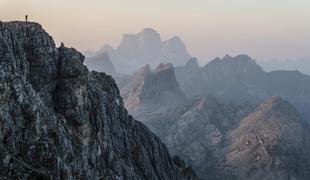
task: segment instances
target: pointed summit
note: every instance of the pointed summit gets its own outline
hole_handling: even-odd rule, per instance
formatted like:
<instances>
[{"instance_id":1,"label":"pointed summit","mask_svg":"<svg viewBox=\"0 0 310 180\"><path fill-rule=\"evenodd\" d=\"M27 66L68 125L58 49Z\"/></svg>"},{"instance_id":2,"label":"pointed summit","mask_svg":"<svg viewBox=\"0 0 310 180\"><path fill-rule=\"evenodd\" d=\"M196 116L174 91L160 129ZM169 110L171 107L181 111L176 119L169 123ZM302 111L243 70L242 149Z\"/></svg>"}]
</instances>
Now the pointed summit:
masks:
<instances>
[{"instance_id":1,"label":"pointed summit","mask_svg":"<svg viewBox=\"0 0 310 180\"><path fill-rule=\"evenodd\" d=\"M147 35L159 35L159 33L155 30L151 28L147 27L143 29L141 33Z\"/></svg>"},{"instance_id":2,"label":"pointed summit","mask_svg":"<svg viewBox=\"0 0 310 180\"><path fill-rule=\"evenodd\" d=\"M104 72L109 75L116 75L116 72L114 66L111 61L109 56L108 53L105 52L91 57L86 58L86 59L84 62L87 67L91 70L94 70L100 72Z\"/></svg>"},{"instance_id":3,"label":"pointed summit","mask_svg":"<svg viewBox=\"0 0 310 180\"><path fill-rule=\"evenodd\" d=\"M174 71L173 65L170 63L166 64L162 63L156 68L155 73L157 73L163 71Z\"/></svg>"},{"instance_id":4,"label":"pointed summit","mask_svg":"<svg viewBox=\"0 0 310 180\"><path fill-rule=\"evenodd\" d=\"M194 58L189 59L187 63L186 62L185 66L193 68L197 68L198 67L199 69L199 65L197 59L197 58L194 57Z\"/></svg>"}]
</instances>

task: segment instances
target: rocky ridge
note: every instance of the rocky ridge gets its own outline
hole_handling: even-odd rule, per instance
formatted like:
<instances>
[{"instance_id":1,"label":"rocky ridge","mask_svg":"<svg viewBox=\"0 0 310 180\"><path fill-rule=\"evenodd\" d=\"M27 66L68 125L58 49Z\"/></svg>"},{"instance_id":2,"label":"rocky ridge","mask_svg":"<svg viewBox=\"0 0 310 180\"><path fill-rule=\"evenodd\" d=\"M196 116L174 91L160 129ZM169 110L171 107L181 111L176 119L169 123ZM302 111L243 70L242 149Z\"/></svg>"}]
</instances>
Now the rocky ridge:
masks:
<instances>
[{"instance_id":1,"label":"rocky ridge","mask_svg":"<svg viewBox=\"0 0 310 180\"><path fill-rule=\"evenodd\" d=\"M112 78L104 73L90 72L83 64L84 56L73 48L67 48L63 44L57 49L51 36L46 33L39 24L27 22L0 22L0 137L1 141L0 146L1 151L0 156L0 178L23 179L176 179L197 179L191 169L186 167L179 158L171 158L164 144L151 132L143 125L128 115L117 87Z\"/></svg>"},{"instance_id":2,"label":"rocky ridge","mask_svg":"<svg viewBox=\"0 0 310 180\"><path fill-rule=\"evenodd\" d=\"M267 100L252 113L240 121L240 126L232 131L229 136L231 140L231 144L225 158L225 164L233 168L231 168L237 179L268 180L270 179L275 180L294 179L307 180L310 174L310 157L308 153L310 149L310 137L308 133L309 127L294 107L286 101L283 100L279 97L275 97Z\"/></svg>"},{"instance_id":3,"label":"rocky ridge","mask_svg":"<svg viewBox=\"0 0 310 180\"><path fill-rule=\"evenodd\" d=\"M133 115L145 124L162 139L172 153L181 157L194 168L198 175L205 179L238 180L248 179L253 180L276 180L289 179L306 180L308 175L310 158L306 153L309 149L310 141L310 136L305 133L309 127L296 109L286 101L281 98L268 98L268 91L261 96L256 97L269 99L258 106L259 101L255 99L243 99L243 101L234 101L237 97L227 95L244 93L242 97L251 97L251 93L262 90L253 88L268 82L276 82L278 83L266 87L278 91L276 85L288 83L280 80L287 76L289 81L298 79L306 81L295 72L272 72L280 76L266 74L254 61L243 55L235 58L227 56L222 60L218 59L213 62L208 67L200 68L196 60L192 58L185 66L176 68L175 72L183 74L183 80L187 79L187 85L192 81L195 88L197 83L203 84L208 77L211 82L202 88L210 87L203 93L218 92L217 96L207 96L197 93L198 98L186 99L180 103L169 106L164 106L159 110L154 106L149 107L144 111L134 111ZM269 139L273 143L258 144L262 138ZM141 97L142 91L137 91L136 97ZM149 66L146 66L148 74L152 74ZM139 73L135 73L135 79L139 79ZM138 103L141 109L148 107ZM228 91L230 87L241 88ZM149 98L150 101L155 101L159 98ZM253 86L242 86L253 82ZM151 89L156 89L158 85L154 84ZM282 90L287 92L292 90L287 88ZM205 75L203 69L209 69ZM196 74L192 71L201 69ZM203 81L198 81L201 74ZM248 137L251 143L245 141ZM120 85L121 93L124 89ZM209 85L214 85L213 90ZM291 160L293 165L288 165ZM130 78L125 82L131 82ZM270 77L268 81L265 76ZM288 143L290 147L286 149ZM137 72L146 72L142 70ZM301 82L293 82L297 84Z\"/></svg>"},{"instance_id":4,"label":"rocky ridge","mask_svg":"<svg viewBox=\"0 0 310 180\"><path fill-rule=\"evenodd\" d=\"M295 106L307 120L310 116L307 110L310 106L309 102L310 98L310 76L301 73L297 71L279 71L265 72L253 59L246 55L240 55L233 57L226 55L223 59L217 58L206 65L202 67L197 68L197 66L194 68L188 65L176 68L176 77L180 85L181 90L191 99L212 95L221 100L229 102L243 103L248 101L253 103L260 104L266 99L273 96L279 96L287 100Z\"/></svg>"},{"instance_id":5,"label":"rocky ridge","mask_svg":"<svg viewBox=\"0 0 310 180\"><path fill-rule=\"evenodd\" d=\"M121 90L122 97L124 98L126 108L128 109L131 114L136 115L141 113L139 112L159 111L171 107L173 107L184 102L187 98L180 89L175 77L173 65L171 64L165 64L161 63L153 72L151 69L149 64L140 69L130 76L120 78L116 81L118 85Z\"/></svg>"}]
</instances>

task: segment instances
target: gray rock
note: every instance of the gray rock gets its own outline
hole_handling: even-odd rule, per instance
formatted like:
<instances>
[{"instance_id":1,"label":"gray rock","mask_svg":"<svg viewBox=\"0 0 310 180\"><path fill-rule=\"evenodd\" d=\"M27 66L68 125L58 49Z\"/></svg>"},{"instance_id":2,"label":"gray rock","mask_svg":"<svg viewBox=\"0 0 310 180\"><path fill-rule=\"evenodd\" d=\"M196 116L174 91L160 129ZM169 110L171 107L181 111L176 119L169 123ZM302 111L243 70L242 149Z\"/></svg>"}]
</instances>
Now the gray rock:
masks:
<instances>
[{"instance_id":1,"label":"gray rock","mask_svg":"<svg viewBox=\"0 0 310 180\"><path fill-rule=\"evenodd\" d=\"M117 83L121 91L122 96L125 102L125 107L129 110L130 114L137 115L141 112L144 114L144 112L151 112L165 110L170 107L174 107L186 101L187 99L186 97L180 89L175 77L173 65L171 64L165 64L161 63L154 71L151 70L150 65L147 65L135 72L133 75L117 79Z\"/></svg>"},{"instance_id":2,"label":"gray rock","mask_svg":"<svg viewBox=\"0 0 310 180\"><path fill-rule=\"evenodd\" d=\"M229 136L231 143L225 157L225 164L230 167L238 179L265 180L283 180L294 179L305 180L309 178L310 172L310 158L309 154L310 146L309 126L305 122L295 108L287 102L278 97L268 99L268 100L258 107L255 112L246 117L240 122L240 126L231 132Z\"/></svg>"},{"instance_id":3,"label":"gray rock","mask_svg":"<svg viewBox=\"0 0 310 180\"><path fill-rule=\"evenodd\" d=\"M176 158L172 158L163 143L151 132L145 126L128 115L117 87L112 77L103 73L89 72L83 64L84 56L73 48L67 48L62 44L60 48L56 48L53 40L38 23L18 22L0 22L0 141L0 177L4 179L168 179L196 179L193 171L182 163Z\"/></svg>"}]
</instances>

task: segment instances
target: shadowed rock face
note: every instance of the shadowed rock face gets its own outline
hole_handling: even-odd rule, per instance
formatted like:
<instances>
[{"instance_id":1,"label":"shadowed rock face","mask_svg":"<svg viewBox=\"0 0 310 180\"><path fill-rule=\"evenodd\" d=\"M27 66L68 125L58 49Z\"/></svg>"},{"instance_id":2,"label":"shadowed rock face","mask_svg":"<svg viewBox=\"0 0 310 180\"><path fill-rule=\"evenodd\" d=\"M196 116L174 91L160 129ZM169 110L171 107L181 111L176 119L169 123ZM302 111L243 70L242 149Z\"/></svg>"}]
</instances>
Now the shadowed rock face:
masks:
<instances>
[{"instance_id":1,"label":"shadowed rock face","mask_svg":"<svg viewBox=\"0 0 310 180\"><path fill-rule=\"evenodd\" d=\"M205 77L201 67L199 65L196 58L192 58L183 66L175 67L175 73L177 81L180 85L181 90L191 99L199 98L203 97L200 95L206 94L207 89L206 91Z\"/></svg>"},{"instance_id":2,"label":"shadowed rock face","mask_svg":"<svg viewBox=\"0 0 310 180\"><path fill-rule=\"evenodd\" d=\"M146 112L160 111L167 108L176 106L186 101L186 97L181 91L175 77L174 70L172 64L160 64L153 72L148 64L130 76L124 77L118 79L118 86L120 87L122 96L125 102L125 106L131 114L136 115Z\"/></svg>"},{"instance_id":3,"label":"shadowed rock face","mask_svg":"<svg viewBox=\"0 0 310 180\"><path fill-rule=\"evenodd\" d=\"M144 126L128 115L117 87L112 78L103 73L89 72L83 64L84 59L83 55L74 49L62 46L56 49L53 39L43 30L39 24L22 22L0 23L0 121L0 174L1 178L24 179L167 179L196 179L190 168L186 168L184 162L178 158L171 158L166 148L157 137Z\"/></svg>"}]
</instances>

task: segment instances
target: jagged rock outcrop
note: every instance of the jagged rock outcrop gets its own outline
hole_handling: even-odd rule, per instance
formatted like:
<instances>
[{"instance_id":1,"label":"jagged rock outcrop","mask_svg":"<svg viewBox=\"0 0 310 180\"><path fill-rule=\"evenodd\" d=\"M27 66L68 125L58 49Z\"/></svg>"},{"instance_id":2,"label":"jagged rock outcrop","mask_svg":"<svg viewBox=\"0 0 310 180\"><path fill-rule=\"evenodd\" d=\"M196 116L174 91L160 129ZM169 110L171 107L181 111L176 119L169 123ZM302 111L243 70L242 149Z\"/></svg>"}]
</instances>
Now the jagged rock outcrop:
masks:
<instances>
[{"instance_id":1,"label":"jagged rock outcrop","mask_svg":"<svg viewBox=\"0 0 310 180\"><path fill-rule=\"evenodd\" d=\"M143 31L136 34L124 34L122 40L120 44L115 50L111 47L109 45L105 45L99 52L107 52L111 58L113 63L115 66L117 71L124 74L130 74L134 72L142 66L149 63L152 67L157 65L161 63L172 63L175 65L180 65L184 64L187 60L191 58L187 50L185 45L180 38L176 36L172 38L165 41L162 41L159 33L154 30L150 28L145 28Z\"/></svg>"},{"instance_id":2,"label":"jagged rock outcrop","mask_svg":"<svg viewBox=\"0 0 310 180\"><path fill-rule=\"evenodd\" d=\"M190 98L193 99L198 98L198 99L202 97L201 95L206 94L206 90L205 77L201 67L199 65L196 58L192 58L183 66L175 67L175 74L181 90Z\"/></svg>"},{"instance_id":3,"label":"jagged rock outcrop","mask_svg":"<svg viewBox=\"0 0 310 180\"><path fill-rule=\"evenodd\" d=\"M103 73L91 72L83 65L84 56L74 49L65 47L63 44L57 49L53 40L38 23L18 22L0 22L0 141L0 177L4 179L168 179L195 179L193 172L178 158L171 158L166 148L160 140L142 124L128 115L117 87L112 78Z\"/></svg>"},{"instance_id":4,"label":"jagged rock outcrop","mask_svg":"<svg viewBox=\"0 0 310 180\"><path fill-rule=\"evenodd\" d=\"M310 136L305 132L310 128L292 105L280 98L270 98L255 110L258 99L268 96L269 91L262 91L262 86L278 92L293 92L294 88L279 89L278 85L287 82L280 81L284 78L289 81L306 81L307 77L302 78L295 72L278 72L266 73L252 60L245 56L237 56L237 62L227 55L224 60L218 59L212 63L208 70L209 74L203 74L203 78L209 77L213 81L206 85L214 84L214 88L222 94L215 94L224 96L220 99L212 96L208 96L192 100L185 100L178 104L167 106L159 111L157 108L149 108L143 111L135 111L134 116L146 125L162 139L172 153L181 157L195 169L199 176L205 179L238 180L248 179L253 180L270 180L291 179L304 180L308 177L310 157L307 153L310 146ZM190 72L195 69L202 70L193 58L186 66L177 68L178 72ZM146 66L135 74L135 79L142 78L141 74L152 76L150 66ZM247 98L254 94L253 99L240 101L239 97L230 97L233 102L227 102L230 93L238 95L239 91L246 93L241 96ZM135 97L142 97L143 84ZM266 93L259 96L253 92L260 91ZM140 102L140 109L149 107ZM227 92L229 87L235 87L232 92ZM128 89L139 89L134 86L127 86ZM155 101L159 98L149 98L148 101ZM298 88L300 82L293 82ZM159 91L155 85L152 89ZM193 75L192 81L198 76ZM245 86L252 83L254 86ZM130 77L126 82L131 82Z\"/></svg>"},{"instance_id":5,"label":"jagged rock outcrop","mask_svg":"<svg viewBox=\"0 0 310 180\"><path fill-rule=\"evenodd\" d=\"M89 68L87 69L94 70L99 72L103 72L109 75L115 76L117 75L117 71L116 73L114 66L111 61L109 56L108 53L102 53L100 54L86 58L84 64Z\"/></svg>"},{"instance_id":6,"label":"jagged rock outcrop","mask_svg":"<svg viewBox=\"0 0 310 180\"><path fill-rule=\"evenodd\" d=\"M287 102L278 97L275 97L268 100L257 108L255 112L252 113L241 121L239 127L230 133L231 144L228 149L225 159L225 164L229 166L232 170L237 179L252 180L290 180L288 179L304 180L308 179L310 174L310 158L309 154L310 146L309 126L305 122L295 108Z\"/></svg>"},{"instance_id":7,"label":"jagged rock outcrop","mask_svg":"<svg viewBox=\"0 0 310 180\"><path fill-rule=\"evenodd\" d=\"M119 88L120 86L122 96L125 102L125 106L131 114L135 115L139 114L144 111L159 111L165 109L169 107L173 107L185 101L186 101L186 97L181 91L175 77L174 70L172 64L160 64L153 72L148 64L130 76L121 78L117 81Z\"/></svg>"},{"instance_id":8,"label":"jagged rock outcrop","mask_svg":"<svg viewBox=\"0 0 310 180\"><path fill-rule=\"evenodd\" d=\"M227 55L223 59L217 58L200 69L196 68L192 70L186 66L178 67L176 71L176 76L182 91L190 98L196 98L203 97L207 95L215 95L218 99L230 102L231 101L241 103L248 101L254 103L260 104L266 99L273 96L280 96L292 103L306 118L310 117L308 110L310 106L310 76L301 73L297 71L279 71L265 72L261 67L257 65L255 61L248 56L244 55L240 55L235 57L231 57ZM189 86L190 86L194 87L192 92ZM190 78L184 78L188 74ZM196 78L196 81L191 80Z\"/></svg>"},{"instance_id":9,"label":"jagged rock outcrop","mask_svg":"<svg viewBox=\"0 0 310 180\"><path fill-rule=\"evenodd\" d=\"M227 147L227 134L235 128L237 128L241 119L253 111L254 106L250 104L237 105L233 104L223 104L213 97L209 96L197 100L186 102L178 106L166 108L165 110L160 111L143 111L136 114L136 117L145 124L162 139L172 154L177 155L181 157L194 168L198 175L204 179L223 179L230 176L229 171L223 171L222 168L226 167L221 163L224 158L223 153L218 153Z\"/></svg>"},{"instance_id":10,"label":"jagged rock outcrop","mask_svg":"<svg viewBox=\"0 0 310 180\"><path fill-rule=\"evenodd\" d=\"M160 56L159 59L164 61L163 62L175 63L173 64L175 65L179 65L186 62L190 57L190 56L187 51L186 46L182 40L177 36L175 36L170 39L163 41L162 44L160 52Z\"/></svg>"}]
</instances>

